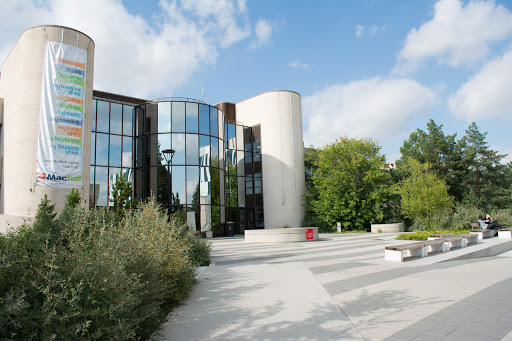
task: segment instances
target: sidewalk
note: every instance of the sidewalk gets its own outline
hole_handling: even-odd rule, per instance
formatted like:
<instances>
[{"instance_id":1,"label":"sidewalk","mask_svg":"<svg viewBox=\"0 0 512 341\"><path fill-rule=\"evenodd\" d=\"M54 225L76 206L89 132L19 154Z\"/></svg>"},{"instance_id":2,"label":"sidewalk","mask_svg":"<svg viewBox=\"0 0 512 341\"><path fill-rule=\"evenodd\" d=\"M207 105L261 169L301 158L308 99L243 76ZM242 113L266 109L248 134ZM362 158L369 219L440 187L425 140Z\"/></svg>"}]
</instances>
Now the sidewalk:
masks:
<instances>
[{"instance_id":1,"label":"sidewalk","mask_svg":"<svg viewBox=\"0 0 512 341\"><path fill-rule=\"evenodd\" d=\"M512 340L512 251L497 256L449 261L446 253L401 263L384 262L384 246L395 244L396 234L352 234L347 235L321 235L318 242L267 244L245 243L242 237L213 239L213 251L214 263L201 274L194 292L184 305L176 309L169 317L169 322L164 325L158 340L407 340ZM498 242L496 238L487 245ZM459 258L465 257L454 253Z\"/></svg>"}]
</instances>

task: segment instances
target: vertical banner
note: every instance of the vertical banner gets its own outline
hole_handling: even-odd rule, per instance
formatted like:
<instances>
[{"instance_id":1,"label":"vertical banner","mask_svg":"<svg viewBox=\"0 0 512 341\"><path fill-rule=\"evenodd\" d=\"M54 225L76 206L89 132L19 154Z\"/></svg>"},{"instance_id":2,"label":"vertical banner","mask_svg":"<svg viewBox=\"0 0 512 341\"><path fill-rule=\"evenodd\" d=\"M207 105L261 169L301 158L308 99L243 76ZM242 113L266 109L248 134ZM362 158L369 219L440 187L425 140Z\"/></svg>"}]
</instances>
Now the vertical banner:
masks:
<instances>
[{"instance_id":1,"label":"vertical banner","mask_svg":"<svg viewBox=\"0 0 512 341\"><path fill-rule=\"evenodd\" d=\"M41 99L39 134L37 155L36 184L44 186L62 188L78 188L82 186L83 157L83 140L84 110L86 75L87 51L76 47L54 42L46 42Z\"/></svg>"}]
</instances>

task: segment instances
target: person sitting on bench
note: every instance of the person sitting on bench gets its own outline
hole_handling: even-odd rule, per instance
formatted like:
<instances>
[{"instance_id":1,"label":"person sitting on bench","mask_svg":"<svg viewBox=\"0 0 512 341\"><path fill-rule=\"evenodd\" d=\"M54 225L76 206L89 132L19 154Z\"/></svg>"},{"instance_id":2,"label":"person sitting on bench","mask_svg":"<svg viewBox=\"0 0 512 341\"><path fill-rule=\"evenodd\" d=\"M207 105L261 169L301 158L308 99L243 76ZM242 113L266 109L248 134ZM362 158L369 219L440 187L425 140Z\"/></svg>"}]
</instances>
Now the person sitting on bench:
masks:
<instances>
[{"instance_id":1,"label":"person sitting on bench","mask_svg":"<svg viewBox=\"0 0 512 341\"><path fill-rule=\"evenodd\" d=\"M489 229L496 229L494 230L501 228L501 226L499 225L497 220L493 220L490 215L491 214L486 214L486 218L484 220L485 223L488 224L486 228Z\"/></svg>"},{"instance_id":2,"label":"person sitting on bench","mask_svg":"<svg viewBox=\"0 0 512 341\"><path fill-rule=\"evenodd\" d=\"M481 228L486 229L488 225L483 218L482 215L479 215L479 217L477 221L479 224Z\"/></svg>"}]
</instances>

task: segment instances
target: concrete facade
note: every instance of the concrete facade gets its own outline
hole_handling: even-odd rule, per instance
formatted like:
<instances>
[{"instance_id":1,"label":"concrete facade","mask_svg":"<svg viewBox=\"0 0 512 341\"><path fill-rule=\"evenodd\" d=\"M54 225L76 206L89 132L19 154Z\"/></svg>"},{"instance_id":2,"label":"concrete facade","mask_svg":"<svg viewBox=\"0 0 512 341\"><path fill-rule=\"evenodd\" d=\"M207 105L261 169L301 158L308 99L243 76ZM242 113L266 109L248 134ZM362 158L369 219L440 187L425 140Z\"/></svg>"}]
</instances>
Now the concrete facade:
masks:
<instances>
[{"instance_id":1,"label":"concrete facade","mask_svg":"<svg viewBox=\"0 0 512 341\"><path fill-rule=\"evenodd\" d=\"M236 104L236 119L246 125L261 125L263 187L264 195L265 228L278 228L288 225L292 227L299 227L304 216L303 196L305 192L305 180L301 98L298 93L289 91L273 91L261 94Z\"/></svg>"},{"instance_id":2,"label":"concrete facade","mask_svg":"<svg viewBox=\"0 0 512 341\"><path fill-rule=\"evenodd\" d=\"M3 113L3 121L0 130L0 155L3 159L0 193L0 214L5 215L23 217L33 217L42 198L46 194L59 212L65 204L65 195L71 190L39 186L35 184L36 176L36 163L43 69L46 41L62 42L86 50L88 55L86 73L83 137L83 171L82 175L83 185L80 191L85 205L89 197L90 132L91 118L91 108L93 88L94 52L95 45L90 37L74 29L58 26L49 25L29 28L22 35L1 67L0 86L0 98L4 98Z\"/></svg>"}]
</instances>

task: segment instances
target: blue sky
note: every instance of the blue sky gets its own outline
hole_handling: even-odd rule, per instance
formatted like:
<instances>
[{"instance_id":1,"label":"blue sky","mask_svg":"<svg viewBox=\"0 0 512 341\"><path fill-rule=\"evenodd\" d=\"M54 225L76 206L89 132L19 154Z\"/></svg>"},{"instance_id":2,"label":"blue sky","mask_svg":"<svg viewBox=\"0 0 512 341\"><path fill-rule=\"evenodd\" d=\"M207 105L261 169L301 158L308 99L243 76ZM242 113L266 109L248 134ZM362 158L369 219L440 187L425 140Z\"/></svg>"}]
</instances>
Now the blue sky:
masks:
<instances>
[{"instance_id":1,"label":"blue sky","mask_svg":"<svg viewBox=\"0 0 512 341\"><path fill-rule=\"evenodd\" d=\"M57 24L76 28L89 35L96 43L94 89L151 99L170 96L200 98L204 86L207 103L214 104L223 101L237 102L266 91L291 90L301 93L305 144L321 147L341 136L370 137L378 142L390 162L399 157L399 148L413 130L425 129L430 118L443 125L444 133L462 136L471 122L475 121L483 132L488 132L487 142L494 150L511 155L505 160L512 161L512 141L508 138L512 104L512 1L410 0L337 1L203 0L120 1L116 0L48 0L30 1L4 0L0 6L0 62L4 59L23 31L32 25Z\"/></svg>"}]
</instances>

